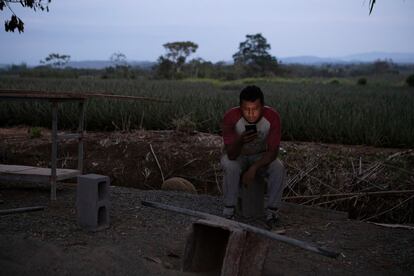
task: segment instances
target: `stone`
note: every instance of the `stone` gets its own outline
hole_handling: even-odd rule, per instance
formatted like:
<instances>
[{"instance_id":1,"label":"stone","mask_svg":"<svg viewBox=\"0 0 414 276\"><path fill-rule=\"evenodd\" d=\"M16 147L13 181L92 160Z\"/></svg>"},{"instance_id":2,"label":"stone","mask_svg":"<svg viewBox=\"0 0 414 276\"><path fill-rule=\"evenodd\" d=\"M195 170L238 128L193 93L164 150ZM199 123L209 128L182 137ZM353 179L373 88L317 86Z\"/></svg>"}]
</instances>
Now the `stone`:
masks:
<instances>
[{"instance_id":1,"label":"stone","mask_svg":"<svg viewBox=\"0 0 414 276\"><path fill-rule=\"evenodd\" d=\"M196 194L197 192L193 184L189 181L183 178L179 177L173 177L164 181L161 187L162 190L182 191L189 193Z\"/></svg>"}]
</instances>

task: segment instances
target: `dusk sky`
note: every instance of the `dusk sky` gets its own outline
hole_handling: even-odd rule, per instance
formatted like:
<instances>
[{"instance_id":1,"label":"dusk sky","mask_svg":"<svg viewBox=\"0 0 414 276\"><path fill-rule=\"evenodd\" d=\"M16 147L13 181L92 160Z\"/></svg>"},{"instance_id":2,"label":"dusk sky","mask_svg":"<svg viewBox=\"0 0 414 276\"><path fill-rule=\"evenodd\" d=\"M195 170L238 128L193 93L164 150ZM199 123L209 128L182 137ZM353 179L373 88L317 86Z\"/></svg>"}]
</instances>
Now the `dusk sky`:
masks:
<instances>
[{"instance_id":1,"label":"dusk sky","mask_svg":"<svg viewBox=\"0 0 414 276\"><path fill-rule=\"evenodd\" d=\"M25 23L25 33L5 33L3 21L10 18L10 12L5 10L1 12L0 50L0 64L9 63L18 64L24 62L34 66L51 52L71 55L71 61L88 60L108 60L113 52L123 52L129 60L154 61L165 52L162 45L167 42L190 40L198 44L199 48L194 56L215 62L223 60L230 61L240 42L244 40L246 34L262 33L271 45L271 54L277 57L312 55L323 57L337 57L359 53L376 51L387 52L414 52L414 0L378 0L371 15L369 15L368 0L258 0L254 1L240 0L162 0L140 1L134 0L114 1L102 0L72 1L52 0L49 13L23 9L17 5L13 6L14 10Z\"/></svg>"}]
</instances>

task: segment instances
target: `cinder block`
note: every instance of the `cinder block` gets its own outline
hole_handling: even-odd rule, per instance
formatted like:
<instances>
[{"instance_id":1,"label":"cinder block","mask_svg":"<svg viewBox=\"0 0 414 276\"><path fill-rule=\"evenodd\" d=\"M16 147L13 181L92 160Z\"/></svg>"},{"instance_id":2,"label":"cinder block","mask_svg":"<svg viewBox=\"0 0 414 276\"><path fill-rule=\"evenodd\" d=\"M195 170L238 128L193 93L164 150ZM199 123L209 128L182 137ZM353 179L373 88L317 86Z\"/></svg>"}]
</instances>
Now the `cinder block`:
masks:
<instances>
[{"instance_id":1,"label":"cinder block","mask_svg":"<svg viewBox=\"0 0 414 276\"><path fill-rule=\"evenodd\" d=\"M193 223L192 230L187 240L182 267L182 271L205 273L209 275L238 276L241 275L261 275L266 257L268 248L267 241L263 238L254 233L228 225L213 221L200 220L200 221Z\"/></svg>"},{"instance_id":2,"label":"cinder block","mask_svg":"<svg viewBox=\"0 0 414 276\"><path fill-rule=\"evenodd\" d=\"M259 218L264 216L264 200L266 187L266 183L265 178L257 177L254 183L246 187L240 182L240 187L237 206L236 209L236 214L241 217L250 219L255 218Z\"/></svg>"},{"instance_id":3,"label":"cinder block","mask_svg":"<svg viewBox=\"0 0 414 276\"><path fill-rule=\"evenodd\" d=\"M108 176L93 174L86 174L78 177L76 204L77 212L77 219L80 226L91 231L98 231L103 229L109 227L109 219L110 199L109 190L110 180Z\"/></svg>"}]
</instances>

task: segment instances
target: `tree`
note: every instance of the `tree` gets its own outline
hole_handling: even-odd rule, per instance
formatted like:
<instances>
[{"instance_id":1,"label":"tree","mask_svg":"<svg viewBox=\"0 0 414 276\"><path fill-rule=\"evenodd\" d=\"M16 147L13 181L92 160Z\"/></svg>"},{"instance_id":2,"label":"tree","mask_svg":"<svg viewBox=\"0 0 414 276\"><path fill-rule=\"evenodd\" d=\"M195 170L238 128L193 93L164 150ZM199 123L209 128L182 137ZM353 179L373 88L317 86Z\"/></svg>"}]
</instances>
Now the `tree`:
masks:
<instances>
[{"instance_id":1,"label":"tree","mask_svg":"<svg viewBox=\"0 0 414 276\"><path fill-rule=\"evenodd\" d=\"M159 78L168 79L169 79L173 78L174 74L174 64L168 59L162 56L160 56L157 61L159 63L158 64L155 68L156 74Z\"/></svg>"},{"instance_id":2,"label":"tree","mask_svg":"<svg viewBox=\"0 0 414 276\"><path fill-rule=\"evenodd\" d=\"M167 43L163 45L167 52L164 56L162 56L157 60L161 66L163 64L168 66L173 65L173 71L178 74L181 72L182 68L185 63L187 58L190 54L195 53L198 47L196 43L189 41L185 41L181 42L175 42Z\"/></svg>"},{"instance_id":3,"label":"tree","mask_svg":"<svg viewBox=\"0 0 414 276\"><path fill-rule=\"evenodd\" d=\"M51 0L0 0L0 11L2 11L7 7L11 11L12 15L10 19L5 21L5 32L14 32L16 28L20 33L24 31L24 23L15 13L11 7L12 4L20 4L22 7L32 9L35 11L39 10L44 11L50 11L48 6Z\"/></svg>"},{"instance_id":4,"label":"tree","mask_svg":"<svg viewBox=\"0 0 414 276\"><path fill-rule=\"evenodd\" d=\"M204 75L201 71L201 74L200 72L206 63L206 61L201 58L195 58L197 59L193 59L188 62L189 75L192 77L198 78L199 77L204 77Z\"/></svg>"},{"instance_id":5,"label":"tree","mask_svg":"<svg viewBox=\"0 0 414 276\"><path fill-rule=\"evenodd\" d=\"M114 67L110 66L109 68L106 68L106 72L110 75L114 75L112 76L117 77L128 78L133 77L130 66L128 64L126 55L120 52L114 52L110 57L110 61Z\"/></svg>"},{"instance_id":6,"label":"tree","mask_svg":"<svg viewBox=\"0 0 414 276\"><path fill-rule=\"evenodd\" d=\"M120 52L116 52L112 54L110 58L110 62L114 65L114 67L118 68L119 67L126 67L128 65L126 55Z\"/></svg>"},{"instance_id":7,"label":"tree","mask_svg":"<svg viewBox=\"0 0 414 276\"><path fill-rule=\"evenodd\" d=\"M246 68L249 74L258 75L263 75L268 72L275 73L278 66L278 63L276 58L272 56L268 52L271 48L270 44L268 44L266 38L263 37L261 33L250 35L246 35L246 41L239 43L239 50L233 55L234 63L237 66Z\"/></svg>"},{"instance_id":8,"label":"tree","mask_svg":"<svg viewBox=\"0 0 414 276\"><path fill-rule=\"evenodd\" d=\"M383 60L377 59L373 64L373 70L375 74L381 74L389 72L392 66L393 62L390 58L390 60Z\"/></svg>"},{"instance_id":9,"label":"tree","mask_svg":"<svg viewBox=\"0 0 414 276\"><path fill-rule=\"evenodd\" d=\"M70 55L61 55L57 53L50 53L45 59L40 61L40 63L45 65L55 67L55 68L64 67L70 60Z\"/></svg>"}]
</instances>

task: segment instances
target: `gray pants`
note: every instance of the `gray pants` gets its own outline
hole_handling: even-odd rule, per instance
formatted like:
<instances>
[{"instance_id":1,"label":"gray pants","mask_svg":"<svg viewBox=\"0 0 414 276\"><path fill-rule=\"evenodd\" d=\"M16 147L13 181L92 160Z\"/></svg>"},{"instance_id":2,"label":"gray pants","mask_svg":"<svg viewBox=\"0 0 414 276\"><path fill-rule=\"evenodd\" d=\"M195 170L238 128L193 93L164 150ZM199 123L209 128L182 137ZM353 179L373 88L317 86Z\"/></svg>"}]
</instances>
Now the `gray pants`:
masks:
<instances>
[{"instance_id":1,"label":"gray pants","mask_svg":"<svg viewBox=\"0 0 414 276\"><path fill-rule=\"evenodd\" d=\"M224 154L221 159L221 164L224 171L224 181L223 186L224 206L236 206L242 173L252 165L257 160L261 158L261 154L253 155L241 155L235 160L230 160L226 154ZM267 177L267 190L268 198L267 207L272 208L279 208L280 206L281 199L286 183L286 172L283 163L278 159L276 159L267 166L260 169L257 173L256 177Z\"/></svg>"}]
</instances>

